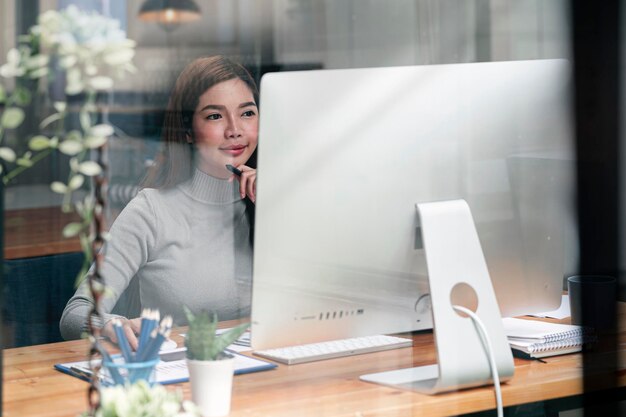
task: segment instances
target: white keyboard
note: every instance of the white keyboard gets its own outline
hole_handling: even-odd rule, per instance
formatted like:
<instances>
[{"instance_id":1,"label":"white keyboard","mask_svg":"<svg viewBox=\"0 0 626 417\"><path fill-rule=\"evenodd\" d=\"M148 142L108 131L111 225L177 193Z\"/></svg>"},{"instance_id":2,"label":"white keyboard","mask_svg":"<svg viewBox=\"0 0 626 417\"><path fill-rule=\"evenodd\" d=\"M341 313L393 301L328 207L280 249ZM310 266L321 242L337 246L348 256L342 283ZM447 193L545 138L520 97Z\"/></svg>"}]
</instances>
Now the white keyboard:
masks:
<instances>
[{"instance_id":1,"label":"white keyboard","mask_svg":"<svg viewBox=\"0 0 626 417\"><path fill-rule=\"evenodd\" d=\"M328 359L387 350L412 346L412 340L393 336L381 335L369 336L346 339L274 349L255 351L254 354L271 360L290 365Z\"/></svg>"}]
</instances>

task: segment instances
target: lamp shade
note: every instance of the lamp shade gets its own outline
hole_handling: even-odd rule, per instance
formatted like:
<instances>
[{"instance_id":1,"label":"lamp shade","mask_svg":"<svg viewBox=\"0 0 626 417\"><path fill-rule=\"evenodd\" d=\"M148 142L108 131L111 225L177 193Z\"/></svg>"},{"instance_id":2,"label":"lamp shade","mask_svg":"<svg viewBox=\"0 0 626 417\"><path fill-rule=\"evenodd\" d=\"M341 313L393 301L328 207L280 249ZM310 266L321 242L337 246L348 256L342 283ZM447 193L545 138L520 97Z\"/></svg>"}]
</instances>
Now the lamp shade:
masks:
<instances>
[{"instance_id":1,"label":"lamp shade","mask_svg":"<svg viewBox=\"0 0 626 417\"><path fill-rule=\"evenodd\" d=\"M138 16L143 21L159 23L163 25L175 25L196 20L201 17L201 11L197 4L192 0L146 0L141 7Z\"/></svg>"}]
</instances>

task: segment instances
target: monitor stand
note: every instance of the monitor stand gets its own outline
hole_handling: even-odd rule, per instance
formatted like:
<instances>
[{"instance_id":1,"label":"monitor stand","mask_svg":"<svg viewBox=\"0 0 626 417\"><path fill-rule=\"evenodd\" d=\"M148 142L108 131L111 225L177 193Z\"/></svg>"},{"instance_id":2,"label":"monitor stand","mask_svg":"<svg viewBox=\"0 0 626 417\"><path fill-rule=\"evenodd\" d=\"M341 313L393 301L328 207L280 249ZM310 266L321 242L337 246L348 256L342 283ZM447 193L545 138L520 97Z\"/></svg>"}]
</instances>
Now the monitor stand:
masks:
<instances>
[{"instance_id":1,"label":"monitor stand","mask_svg":"<svg viewBox=\"0 0 626 417\"><path fill-rule=\"evenodd\" d=\"M361 376L361 380L432 394L485 385L492 383L491 370L487 354L480 335L471 318L456 312L452 306L461 305L475 312L483 323L491 341L500 380L505 381L513 377L514 369L512 354L504 332L499 309L469 206L462 200L416 204L427 263L432 305L434 335L438 364L365 375Z\"/></svg>"}]
</instances>

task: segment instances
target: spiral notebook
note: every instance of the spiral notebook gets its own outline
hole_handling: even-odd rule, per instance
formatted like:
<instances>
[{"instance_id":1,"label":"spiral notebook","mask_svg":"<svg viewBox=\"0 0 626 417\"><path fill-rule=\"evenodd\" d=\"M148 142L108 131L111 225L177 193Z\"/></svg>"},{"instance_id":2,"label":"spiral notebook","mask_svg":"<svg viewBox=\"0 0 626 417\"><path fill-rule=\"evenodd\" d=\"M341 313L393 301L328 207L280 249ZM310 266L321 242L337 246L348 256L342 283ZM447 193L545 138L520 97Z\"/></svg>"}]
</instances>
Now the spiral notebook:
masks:
<instances>
[{"instance_id":1,"label":"spiral notebook","mask_svg":"<svg viewBox=\"0 0 626 417\"><path fill-rule=\"evenodd\" d=\"M538 358L559 355L581 351L583 344L594 341L594 337L586 328L575 325L560 324L534 320L529 320L513 318L504 318L503 323L504 329L511 347L515 356L527 358Z\"/></svg>"}]
</instances>

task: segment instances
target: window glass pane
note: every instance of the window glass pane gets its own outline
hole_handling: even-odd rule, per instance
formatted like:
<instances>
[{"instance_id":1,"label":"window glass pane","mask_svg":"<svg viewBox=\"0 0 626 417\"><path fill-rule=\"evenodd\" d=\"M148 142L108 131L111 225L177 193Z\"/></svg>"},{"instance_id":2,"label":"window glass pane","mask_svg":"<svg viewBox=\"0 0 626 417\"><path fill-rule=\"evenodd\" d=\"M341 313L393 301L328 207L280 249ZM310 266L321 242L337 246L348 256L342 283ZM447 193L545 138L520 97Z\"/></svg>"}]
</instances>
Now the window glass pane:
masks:
<instances>
[{"instance_id":1,"label":"window glass pane","mask_svg":"<svg viewBox=\"0 0 626 417\"><path fill-rule=\"evenodd\" d=\"M360 384L359 375L436 362L426 255L412 194L437 200L466 199L483 243L490 274L512 271L518 279L494 284L501 310L527 314L536 300L559 302L564 278L578 269L578 241L574 202L575 170L570 68L558 66L559 75L521 71L523 64L572 60L569 1L561 0L392 0L220 0L165 2L146 1L0 0L0 160L3 164L4 255L3 346L8 349L78 339L87 331L87 317L94 304L85 278L94 271L93 252L104 254L99 268L108 290L100 301L103 316L95 323L107 337L114 337L113 319L138 319L145 308L172 316L175 329L189 324L182 306L216 312L221 320L255 320L253 298L258 271L271 272L260 278L275 286L258 301L285 345L364 335L374 325L380 334L419 330L413 351L396 350L355 363L347 384ZM286 387L288 398L302 396L315 415L367 413L348 401L337 403L323 392L316 406L319 384L304 384L301 388ZM375 389L364 400L368 407L410 413L416 398ZM533 262L551 267L551 282L539 289L523 278ZM492 74L493 83L479 70L473 76L459 69L495 62L512 64ZM344 390L343 383L321 372L313 376L331 392ZM263 76L270 73L308 75L311 85ZM149 4L182 3L186 10L153 10ZM94 196L103 197L102 222L94 221ZM398 68L417 70L422 78L404 78ZM329 80L312 93L316 74ZM91 242L98 233L107 238L102 247ZM305 319L317 323L309 329L301 326ZM561 209L558 227L551 221ZM399 319L407 310L408 325ZM510 232L512 243L501 237Z\"/></svg>"}]
</instances>

